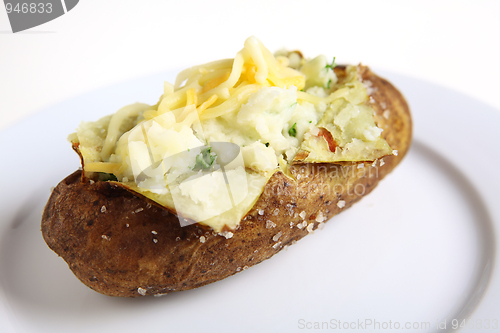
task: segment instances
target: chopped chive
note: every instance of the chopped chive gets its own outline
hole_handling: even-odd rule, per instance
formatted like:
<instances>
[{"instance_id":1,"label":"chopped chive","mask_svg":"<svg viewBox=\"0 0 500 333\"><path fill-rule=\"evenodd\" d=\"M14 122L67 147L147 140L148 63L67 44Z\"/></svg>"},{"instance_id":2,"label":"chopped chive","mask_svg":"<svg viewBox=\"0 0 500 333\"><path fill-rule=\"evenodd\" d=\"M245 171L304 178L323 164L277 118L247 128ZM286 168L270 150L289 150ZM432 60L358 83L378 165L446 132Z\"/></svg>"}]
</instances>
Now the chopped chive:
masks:
<instances>
[{"instance_id":1,"label":"chopped chive","mask_svg":"<svg viewBox=\"0 0 500 333\"><path fill-rule=\"evenodd\" d=\"M288 130L288 134L293 137L296 137L297 132L296 127L296 123L294 123L292 127Z\"/></svg>"},{"instance_id":2,"label":"chopped chive","mask_svg":"<svg viewBox=\"0 0 500 333\"><path fill-rule=\"evenodd\" d=\"M196 161L194 167L191 169L196 170L204 170L210 168L214 163L217 157L217 155L216 154L211 152L211 147L209 147L199 152L201 153L196 156L195 161Z\"/></svg>"},{"instance_id":3,"label":"chopped chive","mask_svg":"<svg viewBox=\"0 0 500 333\"><path fill-rule=\"evenodd\" d=\"M329 68L333 70L333 68L334 68L338 65L335 62L335 58L337 57L333 57L332 63L330 64L328 64L324 67L328 69Z\"/></svg>"}]
</instances>

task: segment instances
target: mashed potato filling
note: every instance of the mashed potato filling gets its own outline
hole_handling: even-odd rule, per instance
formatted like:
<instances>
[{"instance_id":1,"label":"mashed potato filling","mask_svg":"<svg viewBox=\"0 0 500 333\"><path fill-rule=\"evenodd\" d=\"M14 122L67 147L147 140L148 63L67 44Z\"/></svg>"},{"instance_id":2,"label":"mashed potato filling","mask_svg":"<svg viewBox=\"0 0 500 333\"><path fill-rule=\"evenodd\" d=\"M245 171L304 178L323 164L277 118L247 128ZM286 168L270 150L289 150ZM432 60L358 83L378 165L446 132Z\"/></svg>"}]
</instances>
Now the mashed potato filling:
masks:
<instances>
[{"instance_id":1,"label":"mashed potato filling","mask_svg":"<svg viewBox=\"0 0 500 333\"><path fill-rule=\"evenodd\" d=\"M284 171L293 162L321 162L368 161L390 154L392 150L381 136L382 129L376 126L366 90L358 76L356 67L349 67L347 77L339 79L325 55L308 60L293 52L281 51L274 56L253 36L245 41L244 48L232 59L222 60L186 69L179 74L174 85L165 82L164 93L156 105L133 104L95 122L82 123L69 139L82 155L84 172L104 180L113 180L121 186L145 196L177 214L182 225L200 223L210 226L217 232L235 228L260 196L268 180L275 172Z\"/></svg>"}]
</instances>

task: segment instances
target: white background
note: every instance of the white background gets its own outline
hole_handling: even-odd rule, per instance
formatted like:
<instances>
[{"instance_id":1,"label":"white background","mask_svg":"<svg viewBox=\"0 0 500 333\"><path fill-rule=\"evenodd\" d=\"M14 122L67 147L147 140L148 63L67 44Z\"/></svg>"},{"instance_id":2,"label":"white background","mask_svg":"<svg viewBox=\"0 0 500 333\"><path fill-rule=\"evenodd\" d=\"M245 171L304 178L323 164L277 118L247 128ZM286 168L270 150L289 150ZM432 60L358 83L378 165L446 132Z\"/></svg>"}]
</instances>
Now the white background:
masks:
<instances>
[{"instance_id":1,"label":"white background","mask_svg":"<svg viewBox=\"0 0 500 333\"><path fill-rule=\"evenodd\" d=\"M500 110L500 1L259 1L170 1L82 0L75 8L62 17L24 32L12 34L5 9L0 10L0 130L59 101L121 81L222 58L231 58L241 48L246 37L256 35L272 52L283 47L302 50L306 56L314 56L320 53L337 57L337 63L363 63L375 68L420 78L460 91Z\"/></svg>"}]
</instances>

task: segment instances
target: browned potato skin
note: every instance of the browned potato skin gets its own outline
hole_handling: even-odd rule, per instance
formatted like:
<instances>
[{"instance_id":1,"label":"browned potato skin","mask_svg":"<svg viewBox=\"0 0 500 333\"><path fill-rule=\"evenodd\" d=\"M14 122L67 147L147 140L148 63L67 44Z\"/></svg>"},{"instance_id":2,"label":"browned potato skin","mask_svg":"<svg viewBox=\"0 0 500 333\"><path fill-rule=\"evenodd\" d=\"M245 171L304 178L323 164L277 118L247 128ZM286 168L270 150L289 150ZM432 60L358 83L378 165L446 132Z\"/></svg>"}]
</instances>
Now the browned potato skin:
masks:
<instances>
[{"instance_id":1,"label":"browned potato skin","mask_svg":"<svg viewBox=\"0 0 500 333\"><path fill-rule=\"evenodd\" d=\"M109 182L90 183L87 179L82 182L81 172L77 171L62 181L54 190L44 210L42 221L42 232L47 245L67 262L70 268L83 283L95 291L111 296L134 297L141 296L137 288L145 289L147 295L161 294L196 288L225 278L269 258L293 242L307 235L309 231L296 225L304 221L298 214L305 210L305 220L317 230L320 212L328 219L349 207L371 191L377 183L399 163L407 151L411 141L411 119L409 109L403 97L390 83L374 74L367 67L362 67L361 72L364 80L370 80L376 91L372 94L377 124L384 129L383 135L392 148L398 150L398 156L389 156L384 158L385 165L373 167L371 162L364 163L364 167L359 169L357 164L342 165L328 164L298 164L291 167L291 173L295 179L278 172L270 180L261 196L229 240L198 224L181 227L176 216ZM391 113L388 119L383 117L383 102ZM268 220L276 223L275 227L265 228ZM339 208L337 204L339 200L345 200L345 207ZM283 233L277 242L272 239L279 232ZM342 76L343 67L335 69ZM204 244L200 240L200 235L206 238Z\"/></svg>"}]
</instances>

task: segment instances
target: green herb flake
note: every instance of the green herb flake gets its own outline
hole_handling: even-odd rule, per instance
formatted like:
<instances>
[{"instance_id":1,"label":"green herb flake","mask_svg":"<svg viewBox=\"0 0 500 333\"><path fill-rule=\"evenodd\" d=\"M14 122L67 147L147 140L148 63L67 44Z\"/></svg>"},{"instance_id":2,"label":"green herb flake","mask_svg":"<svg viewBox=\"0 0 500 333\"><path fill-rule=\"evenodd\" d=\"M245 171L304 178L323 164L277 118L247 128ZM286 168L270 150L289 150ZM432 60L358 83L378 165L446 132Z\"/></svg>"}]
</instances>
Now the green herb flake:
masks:
<instances>
[{"instance_id":1,"label":"green herb flake","mask_svg":"<svg viewBox=\"0 0 500 333\"><path fill-rule=\"evenodd\" d=\"M334 68L338 65L335 62L335 58L337 57L333 57L332 63L330 64L328 64L324 67L328 69L329 68L333 70L333 68Z\"/></svg>"},{"instance_id":2,"label":"green herb flake","mask_svg":"<svg viewBox=\"0 0 500 333\"><path fill-rule=\"evenodd\" d=\"M327 87L325 88L330 89L331 84L332 80L330 78L327 84Z\"/></svg>"},{"instance_id":3,"label":"green herb flake","mask_svg":"<svg viewBox=\"0 0 500 333\"><path fill-rule=\"evenodd\" d=\"M217 157L217 155L216 154L211 152L211 147L209 147L199 152L201 153L197 155L195 159L196 162L193 168L193 170L205 170L210 168L214 163Z\"/></svg>"},{"instance_id":4,"label":"green herb flake","mask_svg":"<svg viewBox=\"0 0 500 333\"><path fill-rule=\"evenodd\" d=\"M296 137L297 132L296 127L296 123L294 123L292 127L288 130L288 134L293 137Z\"/></svg>"},{"instance_id":5,"label":"green herb flake","mask_svg":"<svg viewBox=\"0 0 500 333\"><path fill-rule=\"evenodd\" d=\"M101 181L118 181L117 177L113 174L112 173L108 173L100 172L98 176L98 179Z\"/></svg>"}]
</instances>

